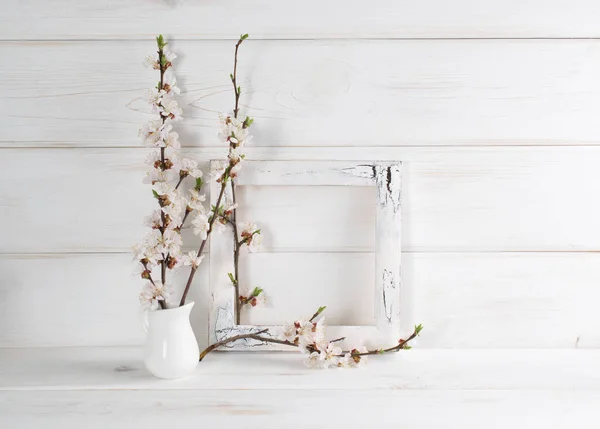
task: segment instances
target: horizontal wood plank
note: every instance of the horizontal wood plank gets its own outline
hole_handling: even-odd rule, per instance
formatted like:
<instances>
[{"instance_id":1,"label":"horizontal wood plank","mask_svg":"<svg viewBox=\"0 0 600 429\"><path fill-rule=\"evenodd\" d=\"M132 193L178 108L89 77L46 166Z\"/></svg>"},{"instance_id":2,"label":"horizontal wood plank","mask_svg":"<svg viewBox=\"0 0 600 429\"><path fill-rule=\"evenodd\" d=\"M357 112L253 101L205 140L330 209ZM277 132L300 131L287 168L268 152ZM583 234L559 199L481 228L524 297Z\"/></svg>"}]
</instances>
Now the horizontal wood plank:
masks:
<instances>
[{"instance_id":1,"label":"horizontal wood plank","mask_svg":"<svg viewBox=\"0 0 600 429\"><path fill-rule=\"evenodd\" d=\"M600 232L597 227L600 205L596 196L600 194L600 147L559 148L528 148L394 148L344 149L322 148L301 149L249 148L248 159L279 159L396 160L403 160L403 251L594 251L600 249ZM143 218L156 206L148 185L142 184L147 149L36 149L32 150L4 149L0 158L0 167L4 173L0 179L0 217L7 228L0 246L1 253L93 252L124 252L144 236ZM373 244L369 201L354 201L351 193L338 198L336 189L311 195L308 191L297 193L297 200L288 207L305 207L294 215L285 204L277 204L270 192L254 193L242 216L265 227L265 251L371 251ZM223 156L224 149L193 149L187 153L205 166L209 159ZM329 199L332 203L323 203L327 211L320 219L314 216L299 217L316 204ZM327 241L306 233L313 224L316 232L332 228ZM340 233L340 219L344 226L360 225L358 236ZM197 237L187 242L192 249L198 245ZM343 214L345 210L361 210L348 217ZM294 222L302 222L303 229L294 228Z\"/></svg>"},{"instance_id":2,"label":"horizontal wood plank","mask_svg":"<svg viewBox=\"0 0 600 429\"><path fill-rule=\"evenodd\" d=\"M315 253L261 253L243 254L240 259L240 287L242 291L251 290L258 285L267 291L267 305L254 308L242 308L242 324L281 325L292 322L302 316L309 317L321 306L327 306L327 324L332 325L375 325L375 301L374 297L375 285L375 253L344 254L340 253Z\"/></svg>"},{"instance_id":3,"label":"horizontal wood plank","mask_svg":"<svg viewBox=\"0 0 600 429\"><path fill-rule=\"evenodd\" d=\"M436 253L405 253L402 260L401 319L403 331L409 332L414 324L421 323L426 327L414 345L418 348L600 348L600 317L596 307L600 277L600 255L596 253ZM132 276L132 262L129 254L82 254L78 255L1 255L0 268L6 280L0 287L5 309L0 315L0 347L121 345L140 344L144 339L139 320L137 295L142 282ZM314 254L288 254L285 264L281 255L274 255L273 263L267 266L268 255L253 255L243 273L252 284L263 287L273 298L273 314L258 313L256 317L276 317L283 319L311 316L313 304L327 305L332 318L350 318L349 313L367 310L365 303L351 304L348 299L368 290L367 278L373 255L349 254L340 255ZM205 259L191 290L191 297L197 303L192 313L192 324L201 346L205 346L208 327L208 260ZM328 262L332 265L323 277L329 284L315 282L310 270L319 270ZM332 290L338 292L346 286L352 288L348 296L335 300L327 299ZM184 269L173 281L180 292L186 273ZM263 268L269 272L256 273ZM319 291L326 286L330 291ZM357 279L347 280L353 274Z\"/></svg>"},{"instance_id":4,"label":"horizontal wood plank","mask_svg":"<svg viewBox=\"0 0 600 429\"><path fill-rule=\"evenodd\" d=\"M6 0L0 20L0 38L12 40L27 39L148 39L160 31L177 38L200 39L233 39L243 32L249 32L253 37L266 39L325 38L405 38L568 37L600 37L595 17L600 13L598 3L591 0L584 0L574 3L563 0L549 1L537 0L514 0L483 2L464 0L454 1L450 4L441 0L418 2L407 0L383 0L371 5L358 0L337 0L324 3L313 0L307 0L299 4L261 0L246 2L205 2L185 0L130 0L126 2L96 1L92 3L67 0L49 2L41 0L30 1Z\"/></svg>"},{"instance_id":5,"label":"horizontal wood plank","mask_svg":"<svg viewBox=\"0 0 600 429\"><path fill-rule=\"evenodd\" d=\"M0 333L0 346L65 346L84 345L88 346L141 344L144 334L141 323L140 306L138 297L143 281L134 275L134 264L129 254L48 254L38 255L0 256L0 267L5 279L0 288L6 308L0 315L0 320L4 327ZM205 345L207 331L206 318L207 304L206 293L208 277L207 265L198 269L188 301L196 302L191 318L198 341ZM172 281L176 289L175 299L178 303L188 270L182 269Z\"/></svg>"},{"instance_id":6,"label":"horizontal wood plank","mask_svg":"<svg viewBox=\"0 0 600 429\"><path fill-rule=\"evenodd\" d=\"M292 390L252 391L228 391L132 390L122 391L0 392L0 422L4 427L51 428L130 428L135 424L151 429L172 425L175 415L178 428L194 428L201 424L213 427L276 428L305 428L307 415L318 421L327 421L334 412L336 424L349 429L360 429L371 426L373 422L386 427L394 427L400 421L408 427L432 428L480 429L483 423L486 428L495 429L510 427L543 427L555 429L573 426L584 429L596 429L600 421L597 410L600 393L585 391L432 391L416 392L399 390L370 392L309 390L300 391Z\"/></svg>"},{"instance_id":7,"label":"horizontal wood plank","mask_svg":"<svg viewBox=\"0 0 600 429\"><path fill-rule=\"evenodd\" d=\"M142 360L143 350L139 347L74 347L70 348L28 348L0 349L0 391L78 391L82 394L88 390L161 390L160 396L170 390L179 390L213 392L253 390L260 394L275 390L293 390L302 391L325 390L335 393L354 391L367 395L379 390L420 392L435 390L462 390L482 392L486 390L539 391L570 391L576 389L590 392L600 390L600 350L463 350L417 349L390 355L372 357L359 369L331 369L323 371L308 370L302 363L303 356L299 352L283 353L213 353L200 363L194 373L187 378L165 382L151 376L145 368Z\"/></svg>"},{"instance_id":8,"label":"horizontal wood plank","mask_svg":"<svg viewBox=\"0 0 600 429\"><path fill-rule=\"evenodd\" d=\"M242 86L241 111L257 119L253 127L256 144L265 146L536 145L600 144L600 124L596 119L600 113L600 40L503 40L289 41L248 41L241 50L238 80ZM0 99L0 146L138 146L137 129L151 117L144 91L156 84L157 74L142 67L143 58L153 50L153 40L142 41L86 42L0 42L0 56L11 59L0 64L4 83ZM178 128L184 146L217 146L217 113L233 109L233 95L229 79L234 44L229 41L176 41L171 48L181 56L175 61L185 119Z\"/></svg>"}]
</instances>

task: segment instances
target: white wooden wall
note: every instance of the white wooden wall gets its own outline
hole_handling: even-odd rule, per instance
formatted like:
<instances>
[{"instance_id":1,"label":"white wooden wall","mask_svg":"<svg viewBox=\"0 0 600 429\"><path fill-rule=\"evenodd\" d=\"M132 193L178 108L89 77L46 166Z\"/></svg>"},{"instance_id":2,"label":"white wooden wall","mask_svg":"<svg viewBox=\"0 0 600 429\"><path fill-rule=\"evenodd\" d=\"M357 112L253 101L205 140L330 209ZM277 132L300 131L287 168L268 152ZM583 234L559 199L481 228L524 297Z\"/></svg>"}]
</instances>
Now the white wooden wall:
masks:
<instances>
[{"instance_id":1,"label":"white wooden wall","mask_svg":"<svg viewBox=\"0 0 600 429\"><path fill-rule=\"evenodd\" d=\"M146 149L137 142L137 129L149 116L143 92L156 78L140 64L153 47L153 36L160 31L172 40L186 120L179 130L188 152L204 163L225 153L216 138L216 113L231 108L230 73L233 41L243 31L252 35L241 51L242 108L256 120L249 158L265 160L403 160L403 324L424 323L419 348L600 348L600 252L600 24L600 3L594 0L425 1L391 0L369 2L351 0L287 2L182 1L136 0L125 2L91 1L4 0L0 16L0 217L3 233L0 242L0 346L138 345L143 339L137 320L138 281L132 277L129 247L143 235L142 218L154 204L141 180ZM336 232L350 225L371 223L370 206L355 196L324 189L318 198L329 202L320 218L301 208L311 199L300 193L276 205L273 194L249 189L245 211L271 235L264 250L297 266L362 267L367 279L373 242L370 235L345 236ZM206 342L208 263L196 276L194 326L202 345ZM246 273L268 290L267 282L286 276L275 269L264 279L264 271L253 268ZM327 242L316 240L311 228L333 232ZM255 255L252 267L268 266L264 255ZM287 276L290 290L302 286L295 276ZM347 308L352 304L344 297L339 307ZM318 260L308 252L324 252Z\"/></svg>"}]
</instances>

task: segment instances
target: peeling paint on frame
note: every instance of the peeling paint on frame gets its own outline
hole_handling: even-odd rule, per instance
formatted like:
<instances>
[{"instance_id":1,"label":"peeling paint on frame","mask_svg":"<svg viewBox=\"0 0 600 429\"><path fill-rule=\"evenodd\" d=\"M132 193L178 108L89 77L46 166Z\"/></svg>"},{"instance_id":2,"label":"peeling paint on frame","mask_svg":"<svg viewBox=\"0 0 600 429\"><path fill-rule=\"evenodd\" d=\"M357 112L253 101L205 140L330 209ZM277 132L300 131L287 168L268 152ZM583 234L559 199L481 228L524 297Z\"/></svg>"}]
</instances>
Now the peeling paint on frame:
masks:
<instances>
[{"instance_id":1,"label":"peeling paint on frame","mask_svg":"<svg viewBox=\"0 0 600 429\"><path fill-rule=\"evenodd\" d=\"M384 162L354 163L333 161L247 161L237 181L237 186L251 185L262 186L375 186L377 190L376 236L375 318L375 326L328 326L328 332L333 338L346 337L345 346L367 344L371 347L387 346L399 338L400 332L401 238L401 162ZM233 271L233 242L227 234L211 236L210 257L210 281L211 299L209 315L209 338L211 343L233 335L255 332L268 328L268 335L276 337L281 331L281 326L235 325L235 301L234 290L226 274ZM290 350L286 346L247 339L242 339L221 348L227 350ZM212 182L211 187L211 204L215 205L219 184Z\"/></svg>"}]
</instances>

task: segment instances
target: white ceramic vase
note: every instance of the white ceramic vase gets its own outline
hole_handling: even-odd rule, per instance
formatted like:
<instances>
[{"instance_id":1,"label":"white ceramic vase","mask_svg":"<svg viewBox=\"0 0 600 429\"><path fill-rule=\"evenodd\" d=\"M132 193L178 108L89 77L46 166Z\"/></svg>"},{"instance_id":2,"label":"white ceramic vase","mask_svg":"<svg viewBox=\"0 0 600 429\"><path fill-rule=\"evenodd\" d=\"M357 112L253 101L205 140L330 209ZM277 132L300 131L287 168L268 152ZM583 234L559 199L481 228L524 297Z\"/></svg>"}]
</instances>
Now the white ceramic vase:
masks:
<instances>
[{"instance_id":1,"label":"white ceramic vase","mask_svg":"<svg viewBox=\"0 0 600 429\"><path fill-rule=\"evenodd\" d=\"M193 372L199 361L199 348L189 320L190 313L195 303L191 302L183 306L170 309L149 311L145 315L144 325L147 334L144 352L145 367L155 376L159 378L170 379L185 377Z\"/></svg>"}]
</instances>

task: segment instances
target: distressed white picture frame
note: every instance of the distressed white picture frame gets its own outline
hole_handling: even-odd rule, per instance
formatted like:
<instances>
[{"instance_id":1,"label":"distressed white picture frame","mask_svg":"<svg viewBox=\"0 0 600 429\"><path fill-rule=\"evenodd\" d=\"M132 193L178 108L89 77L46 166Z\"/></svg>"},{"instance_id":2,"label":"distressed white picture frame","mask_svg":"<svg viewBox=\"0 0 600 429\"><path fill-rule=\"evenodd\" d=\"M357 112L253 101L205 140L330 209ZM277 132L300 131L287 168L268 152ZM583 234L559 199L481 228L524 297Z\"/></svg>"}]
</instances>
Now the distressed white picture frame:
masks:
<instances>
[{"instance_id":1,"label":"distressed white picture frame","mask_svg":"<svg viewBox=\"0 0 600 429\"><path fill-rule=\"evenodd\" d=\"M374 162L364 163L333 161L246 161L240 174L236 180L236 186L374 186L377 190L376 218L375 281L374 291L375 301L375 326L328 326L327 331L329 339L346 337L341 346L351 347L365 345L372 347L394 346L400 337L401 236L401 162ZM210 251L210 277L209 341L213 343L234 335L250 333L268 328L269 332L263 336L278 337L283 326L239 325L235 324L235 290L227 274L234 272L234 248L232 234L211 234ZM248 339L241 339L220 348L228 350L291 350L288 346ZM210 189L211 205L215 205L221 185L212 180ZM311 315L289 314L290 320ZM220 165L223 161L213 160L211 166Z\"/></svg>"}]
</instances>

